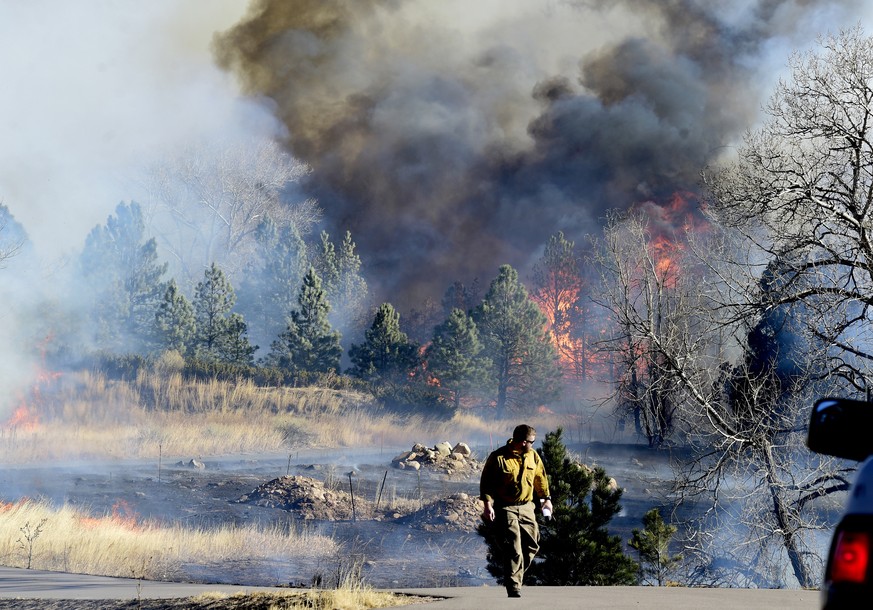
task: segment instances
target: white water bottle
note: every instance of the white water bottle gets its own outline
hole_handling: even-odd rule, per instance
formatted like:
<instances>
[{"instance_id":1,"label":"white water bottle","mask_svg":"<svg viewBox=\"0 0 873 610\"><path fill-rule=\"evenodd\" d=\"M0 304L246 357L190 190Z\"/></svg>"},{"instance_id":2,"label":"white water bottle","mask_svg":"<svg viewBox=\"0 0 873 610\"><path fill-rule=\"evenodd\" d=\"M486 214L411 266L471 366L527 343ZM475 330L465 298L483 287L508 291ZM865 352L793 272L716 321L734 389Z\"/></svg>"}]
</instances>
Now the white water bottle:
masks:
<instances>
[{"instance_id":1,"label":"white water bottle","mask_svg":"<svg viewBox=\"0 0 873 610\"><path fill-rule=\"evenodd\" d=\"M544 508L542 509L542 513L543 517L547 520L550 520L551 518L552 511L548 508Z\"/></svg>"}]
</instances>

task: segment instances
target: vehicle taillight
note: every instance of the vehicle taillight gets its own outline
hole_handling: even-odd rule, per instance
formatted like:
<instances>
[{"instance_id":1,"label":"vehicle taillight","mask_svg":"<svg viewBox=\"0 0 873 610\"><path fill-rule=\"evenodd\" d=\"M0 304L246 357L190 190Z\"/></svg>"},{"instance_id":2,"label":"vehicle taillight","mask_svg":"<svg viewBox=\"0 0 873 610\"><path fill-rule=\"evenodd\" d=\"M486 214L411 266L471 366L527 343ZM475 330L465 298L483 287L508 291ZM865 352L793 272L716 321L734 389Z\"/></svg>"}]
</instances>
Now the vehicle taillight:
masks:
<instances>
[{"instance_id":1,"label":"vehicle taillight","mask_svg":"<svg viewBox=\"0 0 873 610\"><path fill-rule=\"evenodd\" d=\"M842 531L838 535L831 563L830 578L831 582L844 582L861 583L865 582L870 552L870 536L865 532Z\"/></svg>"}]
</instances>

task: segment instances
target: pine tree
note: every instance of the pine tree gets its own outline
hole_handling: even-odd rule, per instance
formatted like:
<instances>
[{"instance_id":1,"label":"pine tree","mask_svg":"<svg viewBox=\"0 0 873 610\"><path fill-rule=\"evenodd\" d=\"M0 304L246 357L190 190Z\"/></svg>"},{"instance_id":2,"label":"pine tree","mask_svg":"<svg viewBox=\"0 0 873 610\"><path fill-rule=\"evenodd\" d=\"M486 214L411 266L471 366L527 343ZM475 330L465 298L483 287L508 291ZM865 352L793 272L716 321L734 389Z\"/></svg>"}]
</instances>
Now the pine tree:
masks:
<instances>
[{"instance_id":1,"label":"pine tree","mask_svg":"<svg viewBox=\"0 0 873 610\"><path fill-rule=\"evenodd\" d=\"M322 279L323 286L332 309L330 318L333 326L351 330L360 329L363 325L363 318L367 301L368 287L360 272L362 264L350 232L347 230L338 250L334 245L326 231L321 233L320 250L315 261L316 271Z\"/></svg>"},{"instance_id":2,"label":"pine tree","mask_svg":"<svg viewBox=\"0 0 873 610\"><path fill-rule=\"evenodd\" d=\"M548 586L627 585L636 584L638 565L623 553L621 537L609 535L607 527L612 518L621 510L619 503L622 493L614 484L601 467L591 469L573 460L562 440L563 430L559 428L554 432L547 433L539 450L548 478L553 507L553 515L550 521L540 520L540 548L537 560L529 569L525 576L526 584ZM484 537L487 547L487 571L503 585L503 564L499 549L493 537L494 530L483 523L476 530Z\"/></svg>"},{"instance_id":3,"label":"pine tree","mask_svg":"<svg viewBox=\"0 0 873 610\"><path fill-rule=\"evenodd\" d=\"M352 363L349 374L370 381L397 384L406 383L409 375L419 363L417 346L409 342L407 335L400 330L400 316L390 303L383 303L377 311L371 326L366 332L364 343L352 345L349 352Z\"/></svg>"},{"instance_id":4,"label":"pine tree","mask_svg":"<svg viewBox=\"0 0 873 610\"><path fill-rule=\"evenodd\" d=\"M294 225L279 227L268 217L258 227L255 237L257 248L257 261L248 265L241 284L236 309L243 313L249 325L249 335L253 342L267 343L284 331L285 323L295 306L297 293L306 270L307 245Z\"/></svg>"},{"instance_id":5,"label":"pine tree","mask_svg":"<svg viewBox=\"0 0 873 610\"><path fill-rule=\"evenodd\" d=\"M194 307L181 292L173 278L169 283L155 315L155 331L157 348L162 351L175 350L184 357L192 345L196 330Z\"/></svg>"},{"instance_id":6,"label":"pine tree","mask_svg":"<svg viewBox=\"0 0 873 610\"><path fill-rule=\"evenodd\" d=\"M242 365L254 365L254 356L257 346L251 344L247 337L247 326L242 315L233 311L226 320L225 331L220 341L220 356L223 361L230 363Z\"/></svg>"},{"instance_id":7,"label":"pine tree","mask_svg":"<svg viewBox=\"0 0 873 610\"><path fill-rule=\"evenodd\" d=\"M562 438L563 430L559 428L554 432L546 433L541 453L549 479L554 509L552 520L543 527L540 552L541 561L533 570L532 579L536 584L573 586L590 585L627 585L636 583L637 564L623 553L622 537L609 535L608 524L621 510L620 501L622 492L601 467L589 468L571 458Z\"/></svg>"},{"instance_id":8,"label":"pine tree","mask_svg":"<svg viewBox=\"0 0 873 610\"><path fill-rule=\"evenodd\" d=\"M493 381L490 375L491 365L487 358L481 357L482 347L475 323L462 309L453 309L448 318L434 329L433 338L425 353L428 373L439 382L439 388L449 391L452 395L454 408L458 409L462 398L466 393L479 388L487 388Z\"/></svg>"},{"instance_id":9,"label":"pine tree","mask_svg":"<svg viewBox=\"0 0 873 610\"><path fill-rule=\"evenodd\" d=\"M251 364L256 347L251 345L246 337L246 325L240 313L230 313L235 303L235 293L231 284L221 269L214 263L204 273L204 279L196 286L194 304L196 326L195 345L195 355L202 360L243 364Z\"/></svg>"},{"instance_id":10,"label":"pine tree","mask_svg":"<svg viewBox=\"0 0 873 610\"><path fill-rule=\"evenodd\" d=\"M682 555L671 555L669 547L673 536L677 531L677 527L664 522L657 508L652 508L643 517L644 530L633 529L632 538L628 543L630 547L636 550L639 556L640 574L640 584L654 583L659 586L667 584L670 574L678 563L682 561Z\"/></svg>"},{"instance_id":11,"label":"pine tree","mask_svg":"<svg viewBox=\"0 0 873 610\"><path fill-rule=\"evenodd\" d=\"M298 298L298 308L292 312L286 328L272 346L269 361L298 375L305 372L316 373L339 372L342 349L340 342L340 333L333 330L328 320L330 308L319 277L311 266L303 279Z\"/></svg>"},{"instance_id":12,"label":"pine tree","mask_svg":"<svg viewBox=\"0 0 873 610\"><path fill-rule=\"evenodd\" d=\"M557 397L559 390L560 371L557 364L557 356L549 334L545 329L547 320L519 281L517 272L507 264L500 268L498 276L493 280L483 301L472 314L479 331L481 340L485 348L483 353L492 361L497 390L496 405L496 417L503 418L505 407L525 404L529 406L541 404Z\"/></svg>"},{"instance_id":13,"label":"pine tree","mask_svg":"<svg viewBox=\"0 0 873 610\"><path fill-rule=\"evenodd\" d=\"M90 300L89 306L97 344L102 348L117 351L136 352L148 350L154 331L155 313L164 293L165 285L161 279L168 266L158 262L156 239L145 239L145 226L140 205L133 201L128 205L121 203L116 207L115 215L108 218L105 226L96 226L88 235L79 262Z\"/></svg>"}]
</instances>

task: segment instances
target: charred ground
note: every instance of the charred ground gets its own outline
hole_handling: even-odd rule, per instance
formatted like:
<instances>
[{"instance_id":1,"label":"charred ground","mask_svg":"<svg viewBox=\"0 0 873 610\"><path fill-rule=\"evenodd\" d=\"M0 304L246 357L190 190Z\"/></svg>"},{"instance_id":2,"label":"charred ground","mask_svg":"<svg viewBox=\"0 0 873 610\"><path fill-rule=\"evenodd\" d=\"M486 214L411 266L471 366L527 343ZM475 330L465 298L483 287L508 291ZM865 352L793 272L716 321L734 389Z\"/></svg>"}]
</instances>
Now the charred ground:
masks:
<instances>
[{"instance_id":1,"label":"charred ground","mask_svg":"<svg viewBox=\"0 0 873 610\"><path fill-rule=\"evenodd\" d=\"M443 467L397 468L395 451L346 452L308 451L289 455L177 460L163 464L127 461L65 465L46 464L6 468L0 476L4 502L27 497L78 506L95 514L117 514L124 517L205 528L256 523L291 528L307 527L342 541L343 553L327 561L258 563L211 563L208 558L184 568L189 581L260 586L308 587L314 584L329 586L338 575L357 570L364 581L377 588L398 588L482 585L494 582L485 569L485 546L474 530L481 508L477 499L479 471L488 447L474 448L468 468L447 470ZM622 513L613 520L611 529L627 540L647 509L665 502L668 454L633 445L590 444L573 447L585 463L601 465L624 490Z\"/></svg>"}]
</instances>

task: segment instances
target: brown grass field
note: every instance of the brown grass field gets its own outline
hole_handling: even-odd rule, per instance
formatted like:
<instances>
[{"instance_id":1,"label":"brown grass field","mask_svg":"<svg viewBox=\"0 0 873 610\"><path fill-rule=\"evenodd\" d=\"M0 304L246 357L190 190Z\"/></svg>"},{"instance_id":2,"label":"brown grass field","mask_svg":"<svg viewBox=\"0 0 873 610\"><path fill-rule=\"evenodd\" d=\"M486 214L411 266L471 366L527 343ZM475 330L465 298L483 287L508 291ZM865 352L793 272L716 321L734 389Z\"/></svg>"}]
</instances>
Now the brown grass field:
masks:
<instances>
[{"instance_id":1,"label":"brown grass field","mask_svg":"<svg viewBox=\"0 0 873 610\"><path fill-rule=\"evenodd\" d=\"M178 373L147 373L130 382L112 381L93 373L59 376L8 411L10 415L0 427L0 463L8 465L65 463L75 461L151 460L168 462L187 456L233 456L283 454L304 448L408 447L413 439L444 437L448 429L454 438L503 436L518 422L485 420L471 413L456 414L449 422L419 415L400 416L377 409L370 395L336 388L261 388L247 382L183 382ZM83 506L58 506L38 498L0 499L0 563L6 566L171 581L181 566L207 557L218 563L227 559L256 562L279 556L290 558L328 558L342 551L333 538L301 528L267 528L256 525L223 525L219 527L190 527L179 523L135 522L120 514L92 514ZM125 608L376 608L411 603L408 597L396 596L350 581L332 589L295 590L276 594L167 601L139 600L78 607ZM561 417L548 412L529 422L545 431L564 424ZM50 602L40 600L39 608L51 608ZM12 607L0 599L0 608ZM28 607L18 599L16 608Z\"/></svg>"}]
</instances>

